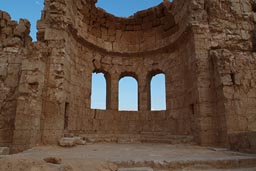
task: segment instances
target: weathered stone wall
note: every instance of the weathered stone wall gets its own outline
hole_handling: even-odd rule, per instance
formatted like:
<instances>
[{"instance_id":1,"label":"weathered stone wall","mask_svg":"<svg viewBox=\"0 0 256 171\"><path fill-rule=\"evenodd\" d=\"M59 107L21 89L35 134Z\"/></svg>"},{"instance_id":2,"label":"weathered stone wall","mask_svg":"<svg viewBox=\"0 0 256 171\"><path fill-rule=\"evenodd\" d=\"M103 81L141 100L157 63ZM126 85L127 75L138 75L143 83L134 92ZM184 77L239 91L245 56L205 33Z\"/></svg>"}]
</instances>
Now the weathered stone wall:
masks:
<instances>
[{"instance_id":1,"label":"weathered stone wall","mask_svg":"<svg viewBox=\"0 0 256 171\"><path fill-rule=\"evenodd\" d=\"M0 114L0 145L8 146L12 147L12 152L20 151L32 147L41 142L41 120L43 108L42 104L45 76L45 66L47 62L48 48L42 43L32 43L32 39L29 35L30 31L30 24L27 20L21 19L18 24L16 21L12 21L10 17L7 13L1 11L0 14L1 27L0 31L1 35L0 48L0 65L1 85L0 89L1 93Z\"/></svg>"},{"instance_id":2,"label":"weathered stone wall","mask_svg":"<svg viewBox=\"0 0 256 171\"><path fill-rule=\"evenodd\" d=\"M6 12L0 11L0 73L0 145L10 146L13 141L13 133L15 125L16 110L17 104L17 99L19 96L19 86L21 74L22 59L24 58L25 49L30 42L31 44L31 39L29 36L30 25L28 21L21 19L19 23L12 21L10 16Z\"/></svg>"},{"instance_id":3,"label":"weathered stone wall","mask_svg":"<svg viewBox=\"0 0 256 171\"><path fill-rule=\"evenodd\" d=\"M207 141L209 136L216 141L216 144L229 146L234 149L244 150L250 152L255 151L255 94L254 77L255 67L255 61L253 44L254 40L254 22L253 1L246 0L244 1L213 1L194 1L192 8L194 16L192 20L196 46L195 47L198 64L200 71L198 75L198 89L201 96L199 100L201 101L199 105L202 110L199 113L199 118L202 122L199 124L201 131L200 136L203 141Z\"/></svg>"},{"instance_id":4,"label":"weathered stone wall","mask_svg":"<svg viewBox=\"0 0 256 171\"><path fill-rule=\"evenodd\" d=\"M37 42L32 43L29 35L29 23L25 20L21 20L19 24L11 20L6 13L0 12L1 25L0 54L0 145L12 145L14 151L18 151L32 147L39 143L50 144L55 144L65 132L70 132L88 137L93 136L112 138L133 139L135 135L139 140L152 139L161 141L161 137L174 138L169 135L193 137L197 143L203 145L228 146L237 150L245 150L250 152L255 150L256 95L255 84L255 9L254 2L249 0L231 1L201 0L175 0L171 3L167 1L153 8L138 13L128 18L119 18L109 14L101 9L95 7L95 1L89 0L45 0L45 6L38 24ZM124 76L133 76L138 82L139 112L118 112L118 81ZM166 99L167 111L150 112L150 81L153 75L164 72L166 79ZM91 92L91 79L93 72L101 72L105 74L107 82L107 110L90 110Z\"/></svg>"},{"instance_id":5,"label":"weathered stone wall","mask_svg":"<svg viewBox=\"0 0 256 171\"><path fill-rule=\"evenodd\" d=\"M61 5L62 1L57 2L51 1L45 1L45 9L42 13L42 17L40 21L39 20L37 26L38 30L37 37L39 42L41 42L46 45L47 51L47 59L45 69L45 78L43 95L42 104L43 108L41 120L41 142L47 144L55 144L59 138L63 136L64 126L64 112L66 97L64 83L69 80L64 77L68 72L63 69L68 69L67 62L68 64L68 59L65 47L71 46L71 44L69 45L67 41L66 36L67 35L64 31L65 22L64 21L66 17L65 12L60 9L55 9L55 5Z\"/></svg>"},{"instance_id":6,"label":"weathered stone wall","mask_svg":"<svg viewBox=\"0 0 256 171\"><path fill-rule=\"evenodd\" d=\"M120 30L122 35L121 38L117 36L117 32L106 35L105 40L100 37L105 31L99 34L97 39L87 39L88 32L85 28L94 27L95 21L89 23L87 16L92 10L97 10L99 14L104 12L95 8L93 4L86 4L84 1L80 3L75 1L78 5L76 9L76 4L68 5L73 7L70 13L72 24L69 24L69 46L67 47L69 55L68 63L64 70L68 71L67 77L68 83L67 102L69 105L69 131L75 132L97 134L139 134L143 132L148 132L155 133L159 132L177 135L192 135L193 119L193 112L191 108L195 99L190 97L193 93L193 75L193 62L190 57L193 52L193 38L186 23L188 20L186 8L186 4L176 2L172 5L168 3L151 9L142 16L138 14L129 19L123 19L112 16L113 23L120 20L122 21L121 26L126 28L128 24L131 30ZM164 12L159 17L155 16L156 20L167 20L171 15L176 22L175 27L182 28L168 35L170 37L162 36L163 47L156 46L155 37L151 40L147 40L148 48L144 49L128 49L130 40L133 45L137 43L132 39L137 36L126 36L127 33L131 34L138 33L137 27L141 28L140 33L148 36L139 40L150 38L156 34L164 34L163 28L165 24L153 26L148 28L142 28L143 22L137 23L134 21L141 20L145 20L157 11ZM122 76L132 76L138 81L139 89L139 112L128 112L126 115L118 111L118 82ZM95 111L90 109L91 81L91 76L94 71L106 73L110 89L108 93L110 99L107 103L107 111L97 111L95 116ZM166 74L167 100L167 111L151 114L155 116L151 118L150 106L149 87L151 76L159 72ZM112 36L112 43L121 42L124 44L123 49L110 49L104 46L98 46L97 42L103 41L108 44ZM102 17L97 17L97 21L101 23L96 29L103 30L108 27L107 23L102 23L111 15L104 13ZM138 42L138 46L143 47L143 42ZM151 25L153 21L148 19L148 25ZM130 37L125 42L122 37ZM81 8L83 3L87 10ZM89 9L87 5L93 5ZM102 117L103 113L107 116ZM180 14L176 11L182 11ZM130 114L130 118L126 116ZM83 13L88 11L88 14Z\"/></svg>"},{"instance_id":7,"label":"weathered stone wall","mask_svg":"<svg viewBox=\"0 0 256 171\"><path fill-rule=\"evenodd\" d=\"M77 1L72 5L78 8L74 10L75 17L71 19L74 21L74 27L77 31L78 34L89 42L108 51L121 52L142 52L153 49L158 49L166 46L175 41L175 37L171 38L169 37L180 31L179 25L175 21L175 17L171 11L172 5L170 4L161 4L158 6L145 11L139 12L132 16L127 19L125 18L118 18L114 16L107 13L101 9L96 8L94 4L90 3L86 3L83 1Z\"/></svg>"},{"instance_id":8,"label":"weathered stone wall","mask_svg":"<svg viewBox=\"0 0 256 171\"><path fill-rule=\"evenodd\" d=\"M22 59L21 72L19 85L18 89L19 93L17 100L17 104L15 122L15 128L13 138L12 151L15 152L30 148L35 146L41 143L41 130L43 125L42 122L42 112L44 111L43 104L43 98L45 79L47 59L48 54L47 49L43 44L39 43L35 43L30 45L25 54L25 58Z\"/></svg>"},{"instance_id":9,"label":"weathered stone wall","mask_svg":"<svg viewBox=\"0 0 256 171\"><path fill-rule=\"evenodd\" d=\"M127 133L132 133L129 127L129 121L133 122L136 128L134 133L143 132L157 132L161 131L175 134L186 135L190 135L192 126L191 117L192 112L190 107L192 99L188 100L190 91L188 82L191 81L188 73L190 73L186 59L186 57L191 51L183 51L177 47L177 51L171 52L164 52L139 56L136 55L127 57L114 54L110 55L106 53L101 53L92 49L82 48L78 51L82 54L86 55L82 58L78 57L72 60L70 67L71 76L69 98L70 112L69 129L72 131L82 131L94 133L102 133L102 129L104 129L105 133L116 133L120 132ZM128 112L129 118L118 111L118 81L123 75L133 76L138 80L139 88L139 112ZM110 83L111 90L108 92L111 99L106 111L98 111L100 115L107 115L103 118L94 115L94 111L90 109L91 80L91 76L94 70L109 74L107 83ZM157 72L160 71L166 74L167 98L167 111L160 112L155 114L155 117L150 117L151 113L148 102L150 97L148 92L150 81L150 76L153 72ZM187 44L188 49L193 49ZM79 44L74 47L80 47ZM113 127L110 129L106 128Z\"/></svg>"},{"instance_id":10,"label":"weathered stone wall","mask_svg":"<svg viewBox=\"0 0 256 171\"><path fill-rule=\"evenodd\" d=\"M255 103L256 95L255 78L256 62L253 44L254 40L255 20L255 14L253 11L253 1L247 0L242 1L218 2L210 1L208 10L211 35L211 45L210 56L213 60L215 72L218 76L215 82L218 91L219 107L218 113L224 115L221 117L225 117L226 123L222 131L226 131L229 145L234 149L243 149L249 151L256 150L255 138L256 124L255 125L256 117L256 107ZM214 6L214 11L212 7L212 6Z\"/></svg>"}]
</instances>

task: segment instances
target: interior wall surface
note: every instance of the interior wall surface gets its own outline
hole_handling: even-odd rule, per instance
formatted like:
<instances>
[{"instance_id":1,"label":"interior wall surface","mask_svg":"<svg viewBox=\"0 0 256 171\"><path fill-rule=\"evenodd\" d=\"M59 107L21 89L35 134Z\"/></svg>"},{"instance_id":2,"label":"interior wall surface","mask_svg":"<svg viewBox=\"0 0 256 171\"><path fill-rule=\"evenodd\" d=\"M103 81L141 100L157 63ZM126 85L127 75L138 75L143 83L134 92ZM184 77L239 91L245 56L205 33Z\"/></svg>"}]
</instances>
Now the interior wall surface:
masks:
<instances>
[{"instance_id":1,"label":"interior wall surface","mask_svg":"<svg viewBox=\"0 0 256 171\"><path fill-rule=\"evenodd\" d=\"M194 64L192 59L194 49L193 36L190 29L187 24L188 20L186 6L186 2L161 4L158 6L136 14L128 19L115 17L97 8L89 1L75 1L70 3L74 3L67 5L73 7L70 11L72 24L69 25L69 34L68 38L69 46L67 47L68 59L68 65L63 67L68 71L67 78L67 102L69 105L68 130L75 133L86 134L131 134L156 133L179 135L193 135L193 116L194 112L192 108L196 99L192 97L195 85L193 81ZM139 112L118 112L118 82L122 76L132 76L138 81L139 97ZM90 110L91 90L91 76L94 71L106 73L109 76L107 82L110 88L107 92L109 99L106 111ZM165 73L166 79L167 110L159 112L151 112L149 103L150 99L149 91L150 80L152 75L158 73ZM115 43L120 46L115 48Z\"/></svg>"}]
</instances>

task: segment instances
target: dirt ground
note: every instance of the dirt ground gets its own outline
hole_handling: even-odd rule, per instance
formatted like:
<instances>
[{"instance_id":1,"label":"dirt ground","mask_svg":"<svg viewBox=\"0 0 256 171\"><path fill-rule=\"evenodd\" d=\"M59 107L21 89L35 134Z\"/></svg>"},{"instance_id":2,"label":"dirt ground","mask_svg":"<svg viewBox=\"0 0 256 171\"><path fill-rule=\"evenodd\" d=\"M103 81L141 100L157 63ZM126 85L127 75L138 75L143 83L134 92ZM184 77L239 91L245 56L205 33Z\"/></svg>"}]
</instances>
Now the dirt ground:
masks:
<instances>
[{"instance_id":1,"label":"dirt ground","mask_svg":"<svg viewBox=\"0 0 256 171\"><path fill-rule=\"evenodd\" d=\"M78 146L71 148L66 148L55 146L46 146L36 147L18 154L7 156L0 156L0 171L116 171L120 168L137 167L149 167L154 168L154 171L173 171L171 170L187 171L191 170L196 171L206 170L210 171L226 171L230 170L239 171L254 171L256 167L256 155L234 152L218 148L202 147L190 145L149 144L93 144L91 145ZM46 157L51 157L61 159L61 164L52 164L44 161Z\"/></svg>"}]
</instances>

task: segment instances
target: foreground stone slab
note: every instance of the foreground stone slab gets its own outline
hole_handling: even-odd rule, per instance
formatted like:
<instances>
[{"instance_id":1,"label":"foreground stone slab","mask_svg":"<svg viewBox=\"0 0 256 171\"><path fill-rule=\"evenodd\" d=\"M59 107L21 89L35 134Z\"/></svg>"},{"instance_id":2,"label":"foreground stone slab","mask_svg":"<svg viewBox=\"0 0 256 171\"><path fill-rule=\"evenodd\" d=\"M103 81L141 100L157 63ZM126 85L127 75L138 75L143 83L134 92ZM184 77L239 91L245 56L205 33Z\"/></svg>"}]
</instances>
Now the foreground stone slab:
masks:
<instances>
[{"instance_id":1,"label":"foreground stone slab","mask_svg":"<svg viewBox=\"0 0 256 171\"><path fill-rule=\"evenodd\" d=\"M118 171L153 171L153 169L149 167L136 167L132 168L119 168Z\"/></svg>"},{"instance_id":2,"label":"foreground stone slab","mask_svg":"<svg viewBox=\"0 0 256 171\"><path fill-rule=\"evenodd\" d=\"M57 164L61 164L62 160L61 158L53 157L46 157L48 158L44 158L44 161L48 163Z\"/></svg>"},{"instance_id":3,"label":"foreground stone slab","mask_svg":"<svg viewBox=\"0 0 256 171\"><path fill-rule=\"evenodd\" d=\"M10 153L10 149L7 147L0 147L0 155L9 155Z\"/></svg>"}]
</instances>

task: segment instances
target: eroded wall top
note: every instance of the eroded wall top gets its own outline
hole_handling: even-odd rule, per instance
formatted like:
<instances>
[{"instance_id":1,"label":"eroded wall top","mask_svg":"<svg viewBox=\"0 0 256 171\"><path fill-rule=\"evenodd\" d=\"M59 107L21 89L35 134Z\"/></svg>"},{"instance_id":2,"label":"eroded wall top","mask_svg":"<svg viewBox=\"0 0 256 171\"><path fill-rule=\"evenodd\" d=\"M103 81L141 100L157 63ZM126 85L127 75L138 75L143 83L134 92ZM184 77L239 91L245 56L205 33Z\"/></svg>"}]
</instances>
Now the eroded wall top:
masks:
<instances>
[{"instance_id":1,"label":"eroded wall top","mask_svg":"<svg viewBox=\"0 0 256 171\"><path fill-rule=\"evenodd\" d=\"M136 53L154 51L168 46L175 45L176 43L188 29L188 13L186 5L189 5L183 1L176 1L172 2L166 1L155 7L139 12L128 18L120 18L107 13L102 9L95 7L95 1L79 0L66 2L62 0L57 2L55 1L45 0L45 9L42 14L42 18L38 25L39 31L39 40L44 40L40 36L40 29L46 24L50 24L52 28L55 27L59 29L62 27L66 27L75 38L83 42L97 47L109 52L126 53ZM65 26L60 26L63 22Z\"/></svg>"},{"instance_id":2,"label":"eroded wall top","mask_svg":"<svg viewBox=\"0 0 256 171\"><path fill-rule=\"evenodd\" d=\"M0 29L0 48L11 47L24 47L30 43L33 41L29 35L30 31L30 24L28 20L24 19L20 19L19 23L15 21L11 20L11 18L9 14L0 10L0 22L1 20Z\"/></svg>"}]
</instances>

